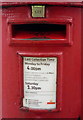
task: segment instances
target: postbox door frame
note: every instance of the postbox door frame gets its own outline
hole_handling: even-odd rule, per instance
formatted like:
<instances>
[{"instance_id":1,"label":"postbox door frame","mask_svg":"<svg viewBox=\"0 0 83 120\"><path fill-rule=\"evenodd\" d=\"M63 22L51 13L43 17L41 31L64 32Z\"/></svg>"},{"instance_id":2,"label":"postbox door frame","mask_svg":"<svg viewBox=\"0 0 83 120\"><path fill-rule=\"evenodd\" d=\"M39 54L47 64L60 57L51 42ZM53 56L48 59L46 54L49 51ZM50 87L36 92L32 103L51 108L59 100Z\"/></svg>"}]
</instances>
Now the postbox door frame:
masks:
<instances>
[{"instance_id":1,"label":"postbox door frame","mask_svg":"<svg viewBox=\"0 0 83 120\"><path fill-rule=\"evenodd\" d=\"M62 71L63 67L63 53L62 52L48 53L50 54L46 53L48 54L44 53L39 53L41 54L35 53L36 54L31 53L27 53L22 51L21 53L21 51L17 51L18 59L18 63L19 69L18 67L19 73L19 80L18 80L20 91L19 89L20 97L20 101L21 101L19 105L19 108L22 110L34 112L50 112L48 111L52 112L56 112L61 111L62 107L62 76L63 74L62 73L63 69ZM56 104L56 109L48 110L38 110L40 109L36 110L38 109L35 110L26 108L27 107L23 107L23 101L24 95L24 91L23 76L23 57L57 57L58 61L57 59L57 83L56 92L57 90L56 94L57 98L56 99L57 103Z\"/></svg>"}]
</instances>

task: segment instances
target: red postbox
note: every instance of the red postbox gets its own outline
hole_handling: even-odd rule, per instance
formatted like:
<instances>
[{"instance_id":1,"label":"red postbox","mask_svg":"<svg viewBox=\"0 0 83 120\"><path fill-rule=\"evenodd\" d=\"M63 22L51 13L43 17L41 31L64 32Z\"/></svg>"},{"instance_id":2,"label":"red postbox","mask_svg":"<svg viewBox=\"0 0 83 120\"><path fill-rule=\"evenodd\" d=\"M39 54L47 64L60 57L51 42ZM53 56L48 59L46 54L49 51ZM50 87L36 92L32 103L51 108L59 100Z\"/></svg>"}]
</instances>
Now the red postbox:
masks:
<instances>
[{"instance_id":1,"label":"red postbox","mask_svg":"<svg viewBox=\"0 0 83 120\"><path fill-rule=\"evenodd\" d=\"M81 107L81 9L82 3L80 2L51 2L26 2L2 3L2 42L2 99L2 117L5 118L45 118L74 118L78 119L82 113L80 113Z\"/></svg>"}]
</instances>

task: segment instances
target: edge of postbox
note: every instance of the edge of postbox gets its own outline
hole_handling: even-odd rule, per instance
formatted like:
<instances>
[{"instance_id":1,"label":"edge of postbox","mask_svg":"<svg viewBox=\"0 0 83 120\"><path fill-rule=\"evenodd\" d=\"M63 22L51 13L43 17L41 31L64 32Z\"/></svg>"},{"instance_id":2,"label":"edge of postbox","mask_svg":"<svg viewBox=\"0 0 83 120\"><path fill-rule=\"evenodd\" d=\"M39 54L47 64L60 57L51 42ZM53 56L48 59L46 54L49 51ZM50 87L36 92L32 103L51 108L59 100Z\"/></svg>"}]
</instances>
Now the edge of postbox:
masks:
<instances>
[{"instance_id":1,"label":"edge of postbox","mask_svg":"<svg viewBox=\"0 0 83 120\"><path fill-rule=\"evenodd\" d=\"M53 5L60 6L64 6L77 7L83 7L83 1L79 2L80 1L76 2L70 2L64 1L66 2L59 1L57 2L53 0L54 1L49 1L45 0L47 1L42 1L36 2L38 1L34 1L22 2L24 1L20 2L2 2L1 6L2 5L4 7L10 7L24 5L37 4Z\"/></svg>"}]
</instances>

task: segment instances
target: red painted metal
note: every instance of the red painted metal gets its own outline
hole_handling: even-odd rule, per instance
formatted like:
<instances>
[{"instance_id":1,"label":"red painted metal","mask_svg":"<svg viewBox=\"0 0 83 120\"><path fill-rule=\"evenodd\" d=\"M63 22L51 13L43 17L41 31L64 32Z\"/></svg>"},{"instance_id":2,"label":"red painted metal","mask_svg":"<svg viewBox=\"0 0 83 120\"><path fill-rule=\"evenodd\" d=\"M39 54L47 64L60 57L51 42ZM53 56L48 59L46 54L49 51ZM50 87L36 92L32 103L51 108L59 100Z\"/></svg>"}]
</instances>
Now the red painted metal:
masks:
<instances>
[{"instance_id":1,"label":"red painted metal","mask_svg":"<svg viewBox=\"0 0 83 120\"><path fill-rule=\"evenodd\" d=\"M2 86L3 94L2 98L3 102L2 104L3 108L3 118L77 118L80 116L81 104L81 53L81 8L77 7L71 7L57 6L56 7L57 3L53 5L47 5L50 3L46 3L46 14L45 18L43 19L37 18L32 18L31 13L31 8L30 4L26 3L27 5L24 4L24 6L17 5L17 7L13 6L9 7L3 7L2 14L2 23L3 21L2 28L3 26L2 33L2 82ZM21 56L51 56L59 56L60 53L62 53L61 57L59 57L58 70L58 76L59 88L57 85L57 95L57 99L60 104L58 107L58 112L57 109L54 111L48 111L44 112L44 111L39 112L38 109L36 112L32 110L31 111L24 108L26 110L20 109L20 108L22 104L23 92L22 81L23 83L22 64L22 60ZM67 26L66 32L67 31L69 31L65 33L70 35L69 36L65 38L67 39L67 43L71 43L71 45L65 44L65 42L64 42L60 44L55 41L35 41L31 42L19 41L18 43L17 37L23 38L22 33L20 36L20 32L24 33L22 29L22 31L18 29L16 36L13 37L15 38L13 41L12 34L11 24L21 24L25 22L26 20L27 24L32 24L27 21L31 21L32 23L41 21L42 24L44 19L45 20L47 22L52 22L50 19L54 20L56 24L61 23L63 23L63 19L61 20L57 19L57 23L55 18L62 18L62 17L66 19L64 21L65 25L70 25L69 29L71 29L71 33ZM4 4L2 5L6 5L8 4ZM61 37L61 33L60 36L58 37ZM65 4L67 3L62 3ZM72 19L67 19L70 18ZM16 41L15 43L13 42Z\"/></svg>"},{"instance_id":2,"label":"red painted metal","mask_svg":"<svg viewBox=\"0 0 83 120\"><path fill-rule=\"evenodd\" d=\"M13 1L9 2L11 1L6 2L2 2L2 5L5 6L14 6L19 5L17 6L24 5L28 4L26 5L31 4L40 4L51 5L64 6L71 6L75 7L75 6L79 7L83 7L83 1L80 0L79 2L79 0L75 1L74 0L70 2L69 0L69 2L66 0L67 1L59 0L58 1L52 0L54 1L50 0L52 1L49 0L45 1L47 0L40 2L42 1L37 0L39 1L35 0L37 1L31 0L32 1L28 0L25 2L26 1L19 2L21 1L17 2L14 1L13 3Z\"/></svg>"},{"instance_id":3,"label":"red painted metal","mask_svg":"<svg viewBox=\"0 0 83 120\"><path fill-rule=\"evenodd\" d=\"M0 120L2 117L2 29L0 29L0 40L1 38L0 45L1 45L0 50ZM2 21L2 17L0 17L0 21ZM2 28L2 24L0 24L0 28ZM2 14L0 10L0 16Z\"/></svg>"},{"instance_id":4,"label":"red painted metal","mask_svg":"<svg viewBox=\"0 0 83 120\"><path fill-rule=\"evenodd\" d=\"M81 61L81 69L82 67L81 75L82 79L81 77L81 120L83 120L83 61L82 63L83 59L83 54L82 56L83 53L83 49L81 49L81 57L82 55ZM81 48L83 48L83 27L81 29ZM82 27L83 25L83 21L82 23L83 19L83 9L81 10L81 14L82 18L81 16L81 21Z\"/></svg>"}]
</instances>

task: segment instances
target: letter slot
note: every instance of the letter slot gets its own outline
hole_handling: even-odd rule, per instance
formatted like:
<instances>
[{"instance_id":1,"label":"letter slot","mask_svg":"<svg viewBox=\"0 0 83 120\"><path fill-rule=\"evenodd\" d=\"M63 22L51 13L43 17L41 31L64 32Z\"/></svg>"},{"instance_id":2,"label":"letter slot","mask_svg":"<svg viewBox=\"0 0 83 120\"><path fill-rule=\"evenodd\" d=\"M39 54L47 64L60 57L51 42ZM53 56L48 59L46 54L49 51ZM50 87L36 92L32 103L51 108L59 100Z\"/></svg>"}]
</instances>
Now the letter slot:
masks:
<instances>
[{"instance_id":1,"label":"letter slot","mask_svg":"<svg viewBox=\"0 0 83 120\"><path fill-rule=\"evenodd\" d=\"M18 25L14 24L16 25L12 25L12 37L13 39L22 40L62 40L66 39L66 25L62 25L52 24L16 24Z\"/></svg>"},{"instance_id":2,"label":"letter slot","mask_svg":"<svg viewBox=\"0 0 83 120\"><path fill-rule=\"evenodd\" d=\"M67 18L61 19L63 18L58 18L54 19L52 19L44 20L40 19L36 20L38 19L31 20L33 19L26 21L28 20L24 21L19 21L21 22L16 21L12 22L14 21L9 21L9 27L8 31L10 31L9 37L10 41L10 44L14 43L18 44L19 42L19 44L23 43L28 45L29 44L36 43L41 44L39 43L46 44L70 44L72 43L71 36L72 26L71 22L72 24L72 20L70 17L69 19Z\"/></svg>"}]
</instances>

